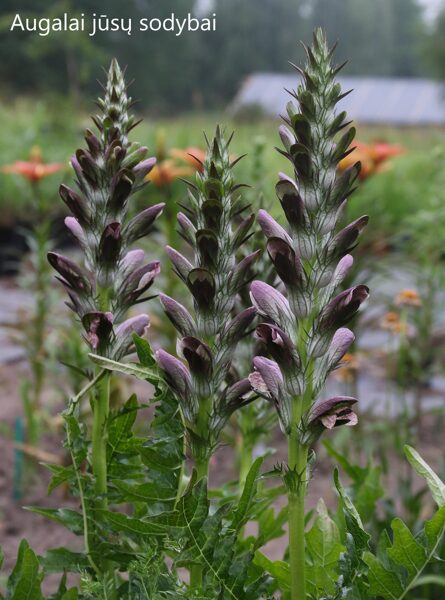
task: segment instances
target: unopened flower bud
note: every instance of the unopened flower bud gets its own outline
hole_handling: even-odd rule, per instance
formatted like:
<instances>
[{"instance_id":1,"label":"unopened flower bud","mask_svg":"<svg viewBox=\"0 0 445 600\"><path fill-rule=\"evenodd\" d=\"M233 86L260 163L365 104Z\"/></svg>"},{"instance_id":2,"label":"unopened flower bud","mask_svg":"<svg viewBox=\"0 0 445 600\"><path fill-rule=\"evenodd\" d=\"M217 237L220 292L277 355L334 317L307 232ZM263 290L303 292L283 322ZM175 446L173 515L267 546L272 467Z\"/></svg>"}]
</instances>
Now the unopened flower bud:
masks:
<instances>
[{"instance_id":1,"label":"unopened flower bud","mask_svg":"<svg viewBox=\"0 0 445 600\"><path fill-rule=\"evenodd\" d=\"M293 319L287 299L273 287L261 281L254 281L251 285L251 294L252 303L260 314L269 318L277 324L282 326L292 321Z\"/></svg>"},{"instance_id":2,"label":"unopened flower bud","mask_svg":"<svg viewBox=\"0 0 445 600\"><path fill-rule=\"evenodd\" d=\"M207 344L196 338L191 336L185 336L180 343L180 349L184 357L187 361L189 365L190 371L198 377L206 378L210 376L212 371L213 361L212 353Z\"/></svg>"},{"instance_id":3,"label":"unopened flower bud","mask_svg":"<svg viewBox=\"0 0 445 600\"><path fill-rule=\"evenodd\" d=\"M133 338L133 334L136 334L141 337L149 326L150 322L148 315L141 314L130 318L126 320L115 329L116 343L117 349L116 347L115 360L125 356L131 352L134 345Z\"/></svg>"},{"instance_id":4,"label":"unopened flower bud","mask_svg":"<svg viewBox=\"0 0 445 600\"><path fill-rule=\"evenodd\" d=\"M66 217L64 221L65 226L68 228L71 233L78 241L83 247L86 242L86 236L84 231L82 227L77 219L73 217Z\"/></svg>"},{"instance_id":5,"label":"unopened flower bud","mask_svg":"<svg viewBox=\"0 0 445 600\"><path fill-rule=\"evenodd\" d=\"M101 237L99 245L99 260L102 265L108 267L115 266L119 259L122 243L121 227L120 223L115 222L107 225Z\"/></svg>"},{"instance_id":6,"label":"unopened flower bud","mask_svg":"<svg viewBox=\"0 0 445 600\"><path fill-rule=\"evenodd\" d=\"M148 234L154 222L160 215L165 207L165 203L161 203L146 209L134 217L128 224L125 229L125 234L129 244Z\"/></svg>"},{"instance_id":7,"label":"unopened flower bud","mask_svg":"<svg viewBox=\"0 0 445 600\"><path fill-rule=\"evenodd\" d=\"M91 285L86 274L84 272L76 263L64 256L50 251L48 254L48 260L53 268L60 274L64 282L76 291L86 294L90 294L92 291Z\"/></svg>"},{"instance_id":8,"label":"unopened flower bud","mask_svg":"<svg viewBox=\"0 0 445 600\"><path fill-rule=\"evenodd\" d=\"M236 315L227 325L222 332L221 337L228 346L238 343L245 333L247 329L252 323L256 315L256 309L253 307L249 307Z\"/></svg>"},{"instance_id":9,"label":"unopened flower bud","mask_svg":"<svg viewBox=\"0 0 445 600\"><path fill-rule=\"evenodd\" d=\"M287 220L290 226L297 230L301 230L305 228L307 224L307 218L303 200L294 182L283 175L281 180L276 184L276 193L279 199Z\"/></svg>"},{"instance_id":10,"label":"unopened flower bud","mask_svg":"<svg viewBox=\"0 0 445 600\"><path fill-rule=\"evenodd\" d=\"M86 202L84 198L83 198L66 185L62 184L59 189L59 193L62 199L70 210L81 225L85 225L89 223L90 213Z\"/></svg>"},{"instance_id":11,"label":"unopened flower bud","mask_svg":"<svg viewBox=\"0 0 445 600\"><path fill-rule=\"evenodd\" d=\"M163 350L158 350L156 353L156 358L160 367L165 373L167 376L168 383L171 385L172 389L182 395L184 395L188 393L191 387L191 378L189 369L180 360Z\"/></svg>"},{"instance_id":12,"label":"unopened flower bud","mask_svg":"<svg viewBox=\"0 0 445 600\"><path fill-rule=\"evenodd\" d=\"M187 281L189 288L200 309L204 311L209 311L213 303L215 294L215 284L213 276L208 270L201 268L194 269L188 274Z\"/></svg>"},{"instance_id":13,"label":"unopened flower bud","mask_svg":"<svg viewBox=\"0 0 445 600\"><path fill-rule=\"evenodd\" d=\"M268 239L267 248L268 253L274 265L276 272L285 285L291 287L301 287L303 280L303 268L300 260L291 246L280 238L272 237Z\"/></svg>"},{"instance_id":14,"label":"unopened flower bud","mask_svg":"<svg viewBox=\"0 0 445 600\"><path fill-rule=\"evenodd\" d=\"M180 334L184 336L193 336L196 331L196 326L188 310L180 303L166 295L160 293L159 297L162 305L168 317Z\"/></svg>"},{"instance_id":15,"label":"unopened flower bud","mask_svg":"<svg viewBox=\"0 0 445 600\"><path fill-rule=\"evenodd\" d=\"M284 241L292 247L292 241L290 237L281 225L278 224L265 210L261 209L258 213L257 219L263 231L267 238L278 238Z\"/></svg>"},{"instance_id":16,"label":"unopened flower bud","mask_svg":"<svg viewBox=\"0 0 445 600\"><path fill-rule=\"evenodd\" d=\"M186 281L190 272L193 270L193 265L181 254L174 249L167 245L166 251L170 259L173 264L175 271L182 280Z\"/></svg>"}]
</instances>

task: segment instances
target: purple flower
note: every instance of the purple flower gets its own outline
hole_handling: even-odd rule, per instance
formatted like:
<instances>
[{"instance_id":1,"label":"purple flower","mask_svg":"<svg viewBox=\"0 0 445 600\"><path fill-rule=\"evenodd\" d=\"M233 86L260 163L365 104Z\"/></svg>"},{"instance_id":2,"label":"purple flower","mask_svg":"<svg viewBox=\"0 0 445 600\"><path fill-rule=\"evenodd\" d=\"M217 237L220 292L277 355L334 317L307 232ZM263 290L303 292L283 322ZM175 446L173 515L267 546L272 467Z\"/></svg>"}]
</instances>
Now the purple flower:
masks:
<instances>
[{"instance_id":1,"label":"purple flower","mask_svg":"<svg viewBox=\"0 0 445 600\"><path fill-rule=\"evenodd\" d=\"M87 193L87 186L85 186L84 179L84 175L80 164L76 156L77 155L72 155L70 161L70 163L77 177L77 183L78 183L81 190L86 196Z\"/></svg>"},{"instance_id":2,"label":"purple flower","mask_svg":"<svg viewBox=\"0 0 445 600\"><path fill-rule=\"evenodd\" d=\"M81 225L88 225L90 218L90 212L88 208L87 202L80 195L75 192L70 188L64 184L62 184L59 189L59 193L62 199Z\"/></svg>"},{"instance_id":3,"label":"purple flower","mask_svg":"<svg viewBox=\"0 0 445 600\"><path fill-rule=\"evenodd\" d=\"M227 390L225 394L225 398L228 403L232 403L252 391L252 387L249 378L245 378L230 386Z\"/></svg>"},{"instance_id":4,"label":"purple flower","mask_svg":"<svg viewBox=\"0 0 445 600\"><path fill-rule=\"evenodd\" d=\"M96 189L98 185L98 178L99 174L98 167L96 162L88 151L81 149L76 151L75 157L77 160L77 164L73 163L73 158L72 163L77 175L79 168L82 175L93 189Z\"/></svg>"},{"instance_id":5,"label":"purple flower","mask_svg":"<svg viewBox=\"0 0 445 600\"><path fill-rule=\"evenodd\" d=\"M179 348L182 354L187 361L191 372L198 377L202 377L206 378L210 376L213 366L213 357L209 346L197 338L190 336L186 336L180 341Z\"/></svg>"},{"instance_id":6,"label":"purple flower","mask_svg":"<svg viewBox=\"0 0 445 600\"><path fill-rule=\"evenodd\" d=\"M356 244L358 238L364 228L365 228L369 221L369 217L365 215L359 218L340 231L334 238L331 244L329 245L328 250L329 255L337 257L342 257L346 253L352 251Z\"/></svg>"},{"instance_id":7,"label":"purple flower","mask_svg":"<svg viewBox=\"0 0 445 600\"><path fill-rule=\"evenodd\" d=\"M194 336L196 329L196 327L192 317L186 308L175 300L164 294L160 294L159 297L162 305L168 317L180 334L184 336Z\"/></svg>"},{"instance_id":8,"label":"purple flower","mask_svg":"<svg viewBox=\"0 0 445 600\"><path fill-rule=\"evenodd\" d=\"M144 180L147 176L152 170L156 164L157 161L155 157L151 157L142 161L133 168L133 172L138 180Z\"/></svg>"},{"instance_id":9,"label":"purple flower","mask_svg":"<svg viewBox=\"0 0 445 600\"><path fill-rule=\"evenodd\" d=\"M191 387L191 378L189 369L179 360L175 357L161 349L156 352L156 358L160 367L165 373L167 377L167 380L172 389L181 395L184 396L188 394Z\"/></svg>"},{"instance_id":10,"label":"purple flower","mask_svg":"<svg viewBox=\"0 0 445 600\"><path fill-rule=\"evenodd\" d=\"M71 233L78 241L83 247L86 242L86 238L85 233L77 218L71 217L66 217L64 221L65 226L68 228Z\"/></svg>"},{"instance_id":11,"label":"purple flower","mask_svg":"<svg viewBox=\"0 0 445 600\"><path fill-rule=\"evenodd\" d=\"M138 268L142 266L144 260L145 254L143 250L139 249L135 249L128 252L122 259L120 264L122 272L128 275L129 274L134 271Z\"/></svg>"},{"instance_id":12,"label":"purple flower","mask_svg":"<svg viewBox=\"0 0 445 600\"><path fill-rule=\"evenodd\" d=\"M179 225L181 229L180 233L185 240L193 247L195 246L195 239L196 229L191 220L182 212L178 212L177 218Z\"/></svg>"},{"instance_id":13,"label":"purple flower","mask_svg":"<svg viewBox=\"0 0 445 600\"><path fill-rule=\"evenodd\" d=\"M313 408L310 414L306 433L307 443L313 444L321 435L326 429L330 430L341 425L352 426L356 425L358 421L357 415L353 412L352 408L357 401L355 398L344 396L338 396L319 403Z\"/></svg>"},{"instance_id":14,"label":"purple flower","mask_svg":"<svg viewBox=\"0 0 445 600\"><path fill-rule=\"evenodd\" d=\"M252 386L248 377L235 383L227 389L222 397L220 410L224 415L226 419L236 410L250 403L254 397L249 395L252 391Z\"/></svg>"},{"instance_id":15,"label":"purple flower","mask_svg":"<svg viewBox=\"0 0 445 600\"><path fill-rule=\"evenodd\" d=\"M256 356L253 361L256 371L250 374L249 379L253 389L260 395L271 400L275 406L278 414L281 426L284 432L289 433L291 428L291 400L286 390L282 373L278 364L274 361L261 356Z\"/></svg>"},{"instance_id":16,"label":"purple flower","mask_svg":"<svg viewBox=\"0 0 445 600\"><path fill-rule=\"evenodd\" d=\"M188 276L190 272L193 268L193 265L181 254L174 249L169 246L166 246L166 251L174 267L174 270L183 281L186 281Z\"/></svg>"},{"instance_id":17,"label":"purple flower","mask_svg":"<svg viewBox=\"0 0 445 600\"><path fill-rule=\"evenodd\" d=\"M263 343L274 360L282 367L287 369L293 366L294 367L299 364L299 358L294 345L288 335L277 326L275 325L264 323L262 323L256 327L256 336L259 341Z\"/></svg>"},{"instance_id":18,"label":"purple flower","mask_svg":"<svg viewBox=\"0 0 445 600\"><path fill-rule=\"evenodd\" d=\"M48 260L53 268L61 275L63 284L71 288L77 292L82 293L86 295L92 293L92 288L87 276L81 268L74 262L62 255L52 252L48 253Z\"/></svg>"},{"instance_id":19,"label":"purple flower","mask_svg":"<svg viewBox=\"0 0 445 600\"><path fill-rule=\"evenodd\" d=\"M221 334L221 338L224 339L225 343L230 346L237 343L245 333L247 328L251 325L256 315L256 309L253 307L249 307L236 315L226 326Z\"/></svg>"},{"instance_id":20,"label":"purple flower","mask_svg":"<svg viewBox=\"0 0 445 600\"><path fill-rule=\"evenodd\" d=\"M349 349L355 339L353 332L346 328L341 328L336 331L333 337L327 353L328 370L331 370L335 368Z\"/></svg>"},{"instance_id":21,"label":"purple flower","mask_svg":"<svg viewBox=\"0 0 445 600\"><path fill-rule=\"evenodd\" d=\"M162 202L144 210L133 218L128 224L125 229L125 233L128 243L131 243L148 234L155 220L162 214L165 204Z\"/></svg>"},{"instance_id":22,"label":"purple flower","mask_svg":"<svg viewBox=\"0 0 445 600\"><path fill-rule=\"evenodd\" d=\"M338 263L333 275L330 285L331 287L335 287L342 283L346 277L350 269L352 268L354 260L351 254L346 254Z\"/></svg>"},{"instance_id":23,"label":"purple flower","mask_svg":"<svg viewBox=\"0 0 445 600\"><path fill-rule=\"evenodd\" d=\"M117 337L122 337L126 336L131 335L135 333L140 336L144 333L145 329L149 326L150 322L148 315L142 314L134 316L128 319L123 322L116 328L115 333Z\"/></svg>"},{"instance_id":24,"label":"purple flower","mask_svg":"<svg viewBox=\"0 0 445 600\"><path fill-rule=\"evenodd\" d=\"M279 401L283 393L284 385L283 375L277 363L274 361L262 356L256 356L253 361L257 373L253 373L248 377L253 388L253 389L262 395L268 395L277 401Z\"/></svg>"},{"instance_id":25,"label":"purple flower","mask_svg":"<svg viewBox=\"0 0 445 600\"><path fill-rule=\"evenodd\" d=\"M359 309L361 305L369 296L369 288L364 285L358 285L342 292L331 300L323 310L320 318L319 327L321 332L327 332L333 329L343 326L351 320Z\"/></svg>"},{"instance_id":26,"label":"purple flower","mask_svg":"<svg viewBox=\"0 0 445 600\"><path fill-rule=\"evenodd\" d=\"M124 281L122 285L121 296L122 303L125 305L130 306L136 302L142 294L150 288L158 274L160 273L160 265L159 261L154 261L144 266L137 269L129 274Z\"/></svg>"},{"instance_id":27,"label":"purple flower","mask_svg":"<svg viewBox=\"0 0 445 600\"><path fill-rule=\"evenodd\" d=\"M290 152L291 147L296 143L295 137L293 133L284 125L279 126L279 134L282 142L288 153L289 152Z\"/></svg>"},{"instance_id":28,"label":"purple flower","mask_svg":"<svg viewBox=\"0 0 445 600\"><path fill-rule=\"evenodd\" d=\"M279 325L283 325L292 321L292 316L287 299L273 287L261 281L254 281L251 285L250 292L252 303L260 314L269 318Z\"/></svg>"},{"instance_id":29,"label":"purple flower","mask_svg":"<svg viewBox=\"0 0 445 600\"><path fill-rule=\"evenodd\" d=\"M93 351L103 354L107 352L110 342L113 329L113 315L109 312L93 312L85 314L81 319L87 333L87 339Z\"/></svg>"},{"instance_id":30,"label":"purple flower","mask_svg":"<svg viewBox=\"0 0 445 600\"><path fill-rule=\"evenodd\" d=\"M98 138L90 129L86 129L84 138L88 146L91 155L95 158L99 157L100 149L100 142Z\"/></svg>"},{"instance_id":31,"label":"purple flower","mask_svg":"<svg viewBox=\"0 0 445 600\"><path fill-rule=\"evenodd\" d=\"M267 247L268 253L273 263L277 273L285 285L291 287L300 287L303 279L303 270L301 262L292 247L286 242L279 238L273 237L268 239Z\"/></svg>"},{"instance_id":32,"label":"purple flower","mask_svg":"<svg viewBox=\"0 0 445 600\"><path fill-rule=\"evenodd\" d=\"M278 238L282 240L291 246L292 246L292 241L290 237L282 226L277 223L265 210L261 209L258 213L257 219L263 231L267 238Z\"/></svg>"},{"instance_id":33,"label":"purple flower","mask_svg":"<svg viewBox=\"0 0 445 600\"><path fill-rule=\"evenodd\" d=\"M99 260L102 265L113 266L118 262L120 254L122 243L121 225L117 221L106 226L101 237L99 245Z\"/></svg>"},{"instance_id":34,"label":"purple flower","mask_svg":"<svg viewBox=\"0 0 445 600\"><path fill-rule=\"evenodd\" d=\"M115 213L124 209L129 197L132 192L135 178L132 172L127 169L122 169L117 173L113 179L109 203L108 204L109 208Z\"/></svg>"},{"instance_id":35,"label":"purple flower","mask_svg":"<svg viewBox=\"0 0 445 600\"><path fill-rule=\"evenodd\" d=\"M117 347L115 357L117 359L125 356L130 353L133 347L133 334L136 334L141 337L149 326L150 322L148 315L141 314L130 318L121 323L115 330L116 342Z\"/></svg>"}]
</instances>

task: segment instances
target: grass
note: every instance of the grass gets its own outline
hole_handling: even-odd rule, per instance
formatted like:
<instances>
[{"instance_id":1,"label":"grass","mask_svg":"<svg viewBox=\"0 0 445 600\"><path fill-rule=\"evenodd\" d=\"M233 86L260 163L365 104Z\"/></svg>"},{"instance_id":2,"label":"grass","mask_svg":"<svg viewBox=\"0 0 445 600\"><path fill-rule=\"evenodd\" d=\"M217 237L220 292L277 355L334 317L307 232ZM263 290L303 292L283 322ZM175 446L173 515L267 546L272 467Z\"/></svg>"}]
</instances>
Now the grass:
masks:
<instances>
[{"instance_id":1,"label":"grass","mask_svg":"<svg viewBox=\"0 0 445 600\"><path fill-rule=\"evenodd\" d=\"M382 139L392 143L401 143L408 151L404 156L391 160L390 170L368 179L354 196L350 209L351 216L368 212L373 222L373 232L383 236L391 234L406 215L418 209L429 190L433 166L430 159L432 148L443 143L443 132L433 128L417 129L405 129L389 127L358 127L358 140L365 141ZM0 149L0 166L28 158L32 146L41 146L45 162L63 162L67 164L66 172L48 178L42 182L42 190L54 203L55 211L60 210L61 203L57 200L57 188L61 179L72 179L68 163L73 148L82 144L82 129L88 121L88 115L73 112L72 107L60 100L50 99L35 101L28 99L18 99L12 104L0 103L0 125L3 143ZM204 146L203 132L212 133L217 122L223 124L227 130L237 130L232 145L234 155L249 154L238 166L239 181L251 182L253 168L251 155L254 139L260 136L265 140L264 163L264 183L265 203L273 202L275 198L274 188L278 171L288 169L286 162L273 148L280 143L277 132L278 120L263 120L256 122L235 122L228 114L189 115L155 121L146 118L137 130L136 137L154 153L161 131L167 147ZM0 224L8 224L27 217L32 199L28 183L19 177L0 173Z\"/></svg>"}]
</instances>

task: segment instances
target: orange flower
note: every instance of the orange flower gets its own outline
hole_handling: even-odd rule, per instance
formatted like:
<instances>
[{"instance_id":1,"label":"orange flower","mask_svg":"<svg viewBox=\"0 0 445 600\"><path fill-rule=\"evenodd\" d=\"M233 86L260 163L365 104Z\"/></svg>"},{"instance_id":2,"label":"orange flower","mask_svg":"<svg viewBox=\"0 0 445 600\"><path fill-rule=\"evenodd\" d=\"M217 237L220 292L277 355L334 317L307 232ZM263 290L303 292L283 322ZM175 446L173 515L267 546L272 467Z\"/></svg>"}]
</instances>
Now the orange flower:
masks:
<instances>
[{"instance_id":1,"label":"orange flower","mask_svg":"<svg viewBox=\"0 0 445 600\"><path fill-rule=\"evenodd\" d=\"M170 151L170 155L174 158L181 160L191 165L196 170L201 172L203 167L204 162L206 157L206 153L202 149L195 147L188 147L183 150L174 148Z\"/></svg>"},{"instance_id":2,"label":"orange flower","mask_svg":"<svg viewBox=\"0 0 445 600\"><path fill-rule=\"evenodd\" d=\"M339 162L338 169L342 172L351 167L357 162L360 161L361 165L360 179L365 179L374 171L374 162L369 154L369 150L367 145L357 141L354 143L355 149L343 159Z\"/></svg>"},{"instance_id":3,"label":"orange flower","mask_svg":"<svg viewBox=\"0 0 445 600\"><path fill-rule=\"evenodd\" d=\"M4 173L21 175L31 182L35 183L48 176L58 172L65 168L65 165L60 163L44 164L42 161L42 156L40 148L36 147L33 147L30 153L30 157L29 161L17 161L10 165L5 166L0 169Z\"/></svg>"},{"instance_id":4,"label":"orange flower","mask_svg":"<svg viewBox=\"0 0 445 600\"><path fill-rule=\"evenodd\" d=\"M380 323L380 326L391 333L396 334L406 333L406 324L402 323L398 314L394 312L387 312L383 317Z\"/></svg>"},{"instance_id":5,"label":"orange flower","mask_svg":"<svg viewBox=\"0 0 445 600\"><path fill-rule=\"evenodd\" d=\"M388 169L388 164L383 165L388 159L401 154L405 151L401 145L395 144L389 144L385 142L379 141L367 144L357 141L354 144L355 149L339 163L338 167L341 172L352 166L358 161L363 165L360 174L360 179L364 180L371 175Z\"/></svg>"},{"instance_id":6,"label":"orange flower","mask_svg":"<svg viewBox=\"0 0 445 600\"><path fill-rule=\"evenodd\" d=\"M157 163L147 177L147 180L151 181L158 187L163 187L169 185L179 178L191 176L197 171L202 171L203 165L205 158L205 152L199 148L191 147L183 149L172 149L169 153L170 157Z\"/></svg>"},{"instance_id":7,"label":"orange flower","mask_svg":"<svg viewBox=\"0 0 445 600\"><path fill-rule=\"evenodd\" d=\"M158 187L163 187L172 183L176 180L182 177L186 177L192 175L196 170L189 166L177 166L174 160L168 159L156 164L147 177L147 180L153 182Z\"/></svg>"},{"instance_id":8,"label":"orange flower","mask_svg":"<svg viewBox=\"0 0 445 600\"><path fill-rule=\"evenodd\" d=\"M422 305L422 301L417 291L410 289L404 289L396 296L395 301L396 306L406 306L419 307Z\"/></svg>"},{"instance_id":9,"label":"orange flower","mask_svg":"<svg viewBox=\"0 0 445 600\"><path fill-rule=\"evenodd\" d=\"M389 144L385 142L381 141L377 141L370 145L370 151L372 155L374 161L377 165L388 160L393 157L404 153L405 149L401 145L397 144Z\"/></svg>"},{"instance_id":10,"label":"orange flower","mask_svg":"<svg viewBox=\"0 0 445 600\"><path fill-rule=\"evenodd\" d=\"M354 380L355 374L358 369L359 365L359 361L356 355L350 353L346 353L343 357L340 367L333 372L334 376L338 381L346 383L350 383Z\"/></svg>"}]
</instances>

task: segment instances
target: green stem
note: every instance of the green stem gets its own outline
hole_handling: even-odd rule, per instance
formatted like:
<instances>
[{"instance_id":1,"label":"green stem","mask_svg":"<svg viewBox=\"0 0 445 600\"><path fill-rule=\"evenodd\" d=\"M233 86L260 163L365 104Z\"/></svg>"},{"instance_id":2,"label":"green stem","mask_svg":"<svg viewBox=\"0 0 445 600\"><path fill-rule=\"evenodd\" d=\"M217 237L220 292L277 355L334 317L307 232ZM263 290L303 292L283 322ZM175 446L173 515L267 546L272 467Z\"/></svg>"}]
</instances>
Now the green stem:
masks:
<instances>
[{"instance_id":1,"label":"green stem","mask_svg":"<svg viewBox=\"0 0 445 600\"><path fill-rule=\"evenodd\" d=\"M76 477L79 495L81 504L83 520L84 542L85 552L91 565L95 572L99 575L100 572L92 557L90 547L90 534L88 522L88 515L81 475L81 465L78 464L76 456L73 450L73 440L71 439L70 428L67 424L66 429L67 441Z\"/></svg>"},{"instance_id":2,"label":"green stem","mask_svg":"<svg viewBox=\"0 0 445 600\"><path fill-rule=\"evenodd\" d=\"M95 480L95 492L98 497L97 503L97 507L103 509L107 509L107 436L107 422L109 414L110 375L106 374L97 384L93 412L92 449L92 467Z\"/></svg>"},{"instance_id":3,"label":"green stem","mask_svg":"<svg viewBox=\"0 0 445 600\"><path fill-rule=\"evenodd\" d=\"M253 449L251 445L246 443L245 435L241 431L238 440L238 449L239 471L239 495L241 496L247 476L249 472L252 465L252 459Z\"/></svg>"},{"instance_id":4,"label":"green stem","mask_svg":"<svg viewBox=\"0 0 445 600\"><path fill-rule=\"evenodd\" d=\"M110 387L111 373L106 373L101 377L102 370L98 367L96 373L97 384L93 400L92 454L92 467L95 483L95 494L97 498L95 508L104 510L108 509L107 488L108 475L107 460L108 424L110 406ZM104 586L106 587L109 600L117 600L116 589L116 573L110 561L101 559L100 564ZM109 291L106 287L99 290L98 298L99 302L99 309L105 313L109 308Z\"/></svg>"},{"instance_id":5,"label":"green stem","mask_svg":"<svg viewBox=\"0 0 445 600\"><path fill-rule=\"evenodd\" d=\"M308 449L300 443L298 431L295 427L288 440L288 460L289 468L297 473L296 484L288 493L289 546L291 581L291 600L306 600L305 565L305 499L307 483L306 482L306 473Z\"/></svg>"},{"instance_id":6,"label":"green stem","mask_svg":"<svg viewBox=\"0 0 445 600\"><path fill-rule=\"evenodd\" d=\"M201 588L203 579L203 569L201 565L192 565L190 569L190 590L198 590ZM210 457L206 456L195 458L195 466L197 473L197 477L198 481L205 477L208 477L209 463L209 458Z\"/></svg>"}]
</instances>

